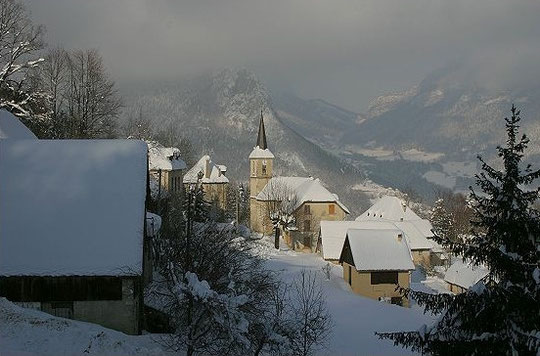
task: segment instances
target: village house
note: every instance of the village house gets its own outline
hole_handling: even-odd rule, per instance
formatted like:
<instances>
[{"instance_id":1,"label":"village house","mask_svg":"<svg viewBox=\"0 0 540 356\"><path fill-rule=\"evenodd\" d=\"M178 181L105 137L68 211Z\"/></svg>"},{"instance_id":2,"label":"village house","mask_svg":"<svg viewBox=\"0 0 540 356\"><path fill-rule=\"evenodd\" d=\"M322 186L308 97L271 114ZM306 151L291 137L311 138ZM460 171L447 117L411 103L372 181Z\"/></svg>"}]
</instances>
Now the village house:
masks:
<instances>
[{"instance_id":1,"label":"village house","mask_svg":"<svg viewBox=\"0 0 540 356\"><path fill-rule=\"evenodd\" d=\"M204 155L184 176L183 182L186 189L191 185L201 184L205 195L205 199L210 202L217 202L219 207L222 209L226 209L227 199L227 192L229 180L226 176L227 166L215 164L211 159L209 155Z\"/></svg>"},{"instance_id":2,"label":"village house","mask_svg":"<svg viewBox=\"0 0 540 356\"><path fill-rule=\"evenodd\" d=\"M172 147L166 147L155 141L147 141L148 153L149 169L151 177L151 184L153 196L158 198L168 193L177 193L183 190L183 172L186 168L186 164L180 157L180 153L179 149Z\"/></svg>"},{"instance_id":3,"label":"village house","mask_svg":"<svg viewBox=\"0 0 540 356\"><path fill-rule=\"evenodd\" d=\"M256 147L252 151L249 156L250 164L250 226L252 231L270 235L273 231L273 225L270 217L278 210L286 211L294 220L294 228L282 232L285 242L296 250L302 250L313 251L316 246L316 238L320 222L326 220L343 220L349 211L336 195L327 190L318 179L310 177L273 177L274 155L268 148L266 138L263 117L261 113Z\"/></svg>"},{"instance_id":4,"label":"village house","mask_svg":"<svg viewBox=\"0 0 540 356\"><path fill-rule=\"evenodd\" d=\"M483 279L488 275L489 271L485 266L481 265L476 266L470 263L464 261L459 257L447 270L444 276L444 280L447 284L448 290L456 294L462 293Z\"/></svg>"},{"instance_id":5,"label":"village house","mask_svg":"<svg viewBox=\"0 0 540 356\"><path fill-rule=\"evenodd\" d=\"M339 261L343 267L343 278L350 286L354 293L374 299L380 300L407 307L410 301L395 289L399 286L405 288L410 287L411 272L415 269L407 242L403 236L401 230L395 229L382 230L382 229L367 230L349 229L347 233Z\"/></svg>"},{"instance_id":6,"label":"village house","mask_svg":"<svg viewBox=\"0 0 540 356\"><path fill-rule=\"evenodd\" d=\"M428 220L421 218L400 199L393 196L384 196L355 220L357 221L371 221L392 222L396 227L404 233L412 253L413 259L415 264L428 267L432 265L432 253L435 249L439 252L438 246L431 238L433 237L432 226Z\"/></svg>"},{"instance_id":7,"label":"village house","mask_svg":"<svg viewBox=\"0 0 540 356\"><path fill-rule=\"evenodd\" d=\"M320 253L324 260L334 263L339 263L339 260L344 244L349 229L364 229L368 230L379 229L385 230L396 229L395 225L391 222L373 221L321 221L317 243L316 252Z\"/></svg>"},{"instance_id":8,"label":"village house","mask_svg":"<svg viewBox=\"0 0 540 356\"><path fill-rule=\"evenodd\" d=\"M138 334L141 330L143 300L144 272L148 267L149 258L145 236L145 207L147 187L147 145L139 140L40 140L9 134L10 130L5 124L7 112L0 111L0 236L0 296L22 306L34 308L57 316L95 323L130 334ZM12 115L9 119L19 121Z\"/></svg>"}]
</instances>

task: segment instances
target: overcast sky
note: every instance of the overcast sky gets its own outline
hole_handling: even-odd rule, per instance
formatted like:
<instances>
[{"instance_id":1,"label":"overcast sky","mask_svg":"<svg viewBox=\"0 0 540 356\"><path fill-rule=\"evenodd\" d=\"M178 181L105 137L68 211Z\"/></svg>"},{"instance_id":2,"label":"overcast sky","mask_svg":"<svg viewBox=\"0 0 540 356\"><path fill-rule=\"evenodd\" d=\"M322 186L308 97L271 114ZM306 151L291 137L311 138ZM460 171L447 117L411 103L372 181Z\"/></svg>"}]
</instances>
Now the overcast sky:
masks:
<instances>
[{"instance_id":1,"label":"overcast sky","mask_svg":"<svg viewBox=\"0 0 540 356\"><path fill-rule=\"evenodd\" d=\"M426 74L451 62L457 61L469 63L480 72L478 78L488 85L503 87L522 81L540 83L540 0L268 0L264 1L248 0L34 0L27 2L34 22L46 25L48 44L76 48L98 48L112 76L120 83L128 79L173 78L228 66L247 67L255 71L272 89L287 90L307 98L322 98L355 111L364 111L371 99L385 92L409 87L418 83Z\"/></svg>"}]
</instances>

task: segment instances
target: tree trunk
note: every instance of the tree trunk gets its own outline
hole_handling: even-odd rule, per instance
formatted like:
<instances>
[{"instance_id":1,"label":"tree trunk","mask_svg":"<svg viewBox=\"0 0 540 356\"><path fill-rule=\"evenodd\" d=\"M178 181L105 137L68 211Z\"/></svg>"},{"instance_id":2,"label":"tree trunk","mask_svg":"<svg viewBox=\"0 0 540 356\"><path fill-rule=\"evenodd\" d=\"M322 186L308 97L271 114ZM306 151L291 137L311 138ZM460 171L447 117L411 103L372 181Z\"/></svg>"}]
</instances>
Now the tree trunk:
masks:
<instances>
[{"instance_id":1,"label":"tree trunk","mask_svg":"<svg viewBox=\"0 0 540 356\"><path fill-rule=\"evenodd\" d=\"M279 249L279 236L280 230L277 226L275 229L275 248L278 249Z\"/></svg>"}]
</instances>

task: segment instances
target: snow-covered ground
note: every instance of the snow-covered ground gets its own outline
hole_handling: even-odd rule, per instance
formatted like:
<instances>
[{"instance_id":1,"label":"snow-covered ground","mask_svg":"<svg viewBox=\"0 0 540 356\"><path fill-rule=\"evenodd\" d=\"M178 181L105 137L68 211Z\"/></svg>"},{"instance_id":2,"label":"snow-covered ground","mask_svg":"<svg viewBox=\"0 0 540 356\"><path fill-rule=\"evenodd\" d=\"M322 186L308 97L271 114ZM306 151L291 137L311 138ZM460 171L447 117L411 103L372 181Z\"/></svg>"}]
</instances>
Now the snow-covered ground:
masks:
<instances>
[{"instance_id":1,"label":"snow-covered ground","mask_svg":"<svg viewBox=\"0 0 540 356\"><path fill-rule=\"evenodd\" d=\"M167 354L158 342L160 335L148 335L132 336L94 324L56 317L36 310L22 308L0 297L0 356L45 355L57 356L64 355L162 355Z\"/></svg>"},{"instance_id":2,"label":"snow-covered ground","mask_svg":"<svg viewBox=\"0 0 540 356\"><path fill-rule=\"evenodd\" d=\"M284 246L278 251L273 248L273 241L269 236L262 239L253 241L253 250L256 255L266 260L267 267L279 273L280 278L287 282L292 282L302 270L315 271L319 277L326 295L328 308L333 318L333 332L325 348L319 354L352 355L396 355L411 354L409 351L393 346L391 342L378 339L374 333L380 331L414 330L433 321L433 316L423 314L422 310L415 304L409 309L373 300L353 294L343 279L341 266L331 264L330 280L326 278L323 268L327 263L317 254L298 253L290 250ZM93 324L55 317L35 310L21 308L0 297L0 355L81 355L85 354L108 355L162 355L166 353L159 342L160 335L149 335L131 336ZM412 285L413 289L436 293L445 291L443 282L436 278L426 278L420 270L416 270L412 277Z\"/></svg>"},{"instance_id":3,"label":"snow-covered ground","mask_svg":"<svg viewBox=\"0 0 540 356\"><path fill-rule=\"evenodd\" d=\"M267 259L267 267L278 272L281 279L291 283L303 269L317 272L319 276L326 294L328 309L332 316L334 327L326 349L320 354L349 355L394 355L413 354L407 350L393 346L391 342L378 339L374 333L380 331L417 330L421 325L431 323L435 318L430 315L424 315L421 309L416 305L411 308L405 308L377 301L354 294L343 279L341 266L332 264L330 280L327 280L322 268L327 264L318 254L312 254L290 251L283 245L280 251L274 250L271 238L266 237L254 243L254 248L259 256ZM441 288L440 281L427 281L423 283L422 276L418 271L413 276L413 288L435 293Z\"/></svg>"}]
</instances>

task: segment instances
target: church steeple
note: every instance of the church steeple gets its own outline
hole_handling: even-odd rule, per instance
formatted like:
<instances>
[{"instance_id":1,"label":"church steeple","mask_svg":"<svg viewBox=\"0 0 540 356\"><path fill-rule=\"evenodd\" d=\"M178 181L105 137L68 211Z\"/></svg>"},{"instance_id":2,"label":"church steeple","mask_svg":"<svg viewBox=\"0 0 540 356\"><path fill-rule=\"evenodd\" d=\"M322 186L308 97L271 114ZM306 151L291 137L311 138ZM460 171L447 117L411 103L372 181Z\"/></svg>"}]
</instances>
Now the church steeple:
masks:
<instances>
[{"instance_id":1,"label":"church steeple","mask_svg":"<svg viewBox=\"0 0 540 356\"><path fill-rule=\"evenodd\" d=\"M263 118L263 113L261 109L261 114L260 118L259 127L258 131L257 144L256 144L259 148L264 150L267 149L267 143L266 139L264 123Z\"/></svg>"}]
</instances>

